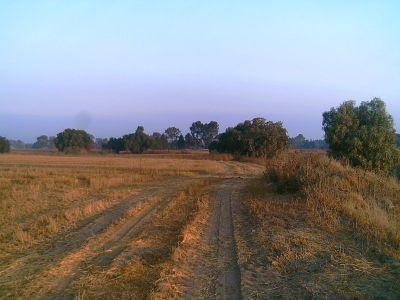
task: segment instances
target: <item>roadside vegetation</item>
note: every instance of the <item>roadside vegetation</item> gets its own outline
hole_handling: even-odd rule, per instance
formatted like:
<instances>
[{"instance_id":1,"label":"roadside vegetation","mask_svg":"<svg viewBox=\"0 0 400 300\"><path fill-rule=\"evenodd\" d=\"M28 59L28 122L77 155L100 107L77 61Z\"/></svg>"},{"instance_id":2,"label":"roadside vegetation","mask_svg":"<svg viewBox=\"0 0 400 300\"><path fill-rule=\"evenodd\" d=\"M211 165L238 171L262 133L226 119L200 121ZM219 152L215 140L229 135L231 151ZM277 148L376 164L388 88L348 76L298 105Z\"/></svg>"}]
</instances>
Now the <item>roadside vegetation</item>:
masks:
<instances>
[{"instance_id":1,"label":"roadside vegetation","mask_svg":"<svg viewBox=\"0 0 400 300\"><path fill-rule=\"evenodd\" d=\"M244 199L241 214L242 218L238 224L238 259L242 269L242 278L252 278L242 291L245 298L273 298L278 297L289 298L295 294L301 298L378 298L382 296L395 299L400 295L398 280L400 276L400 184L395 178L391 178L343 164L329 157L323 152L290 151L267 161L267 169L263 179L254 180L243 192ZM249 223L250 229L243 225Z\"/></svg>"},{"instance_id":2,"label":"roadside vegetation","mask_svg":"<svg viewBox=\"0 0 400 300\"><path fill-rule=\"evenodd\" d=\"M302 201L312 215L309 221L332 231L348 228L357 233L358 238L363 239L370 250L377 251L384 256L400 259L400 184L396 179L344 165L328 157L323 153L312 153L292 151L267 162L266 177L274 183L275 191L281 194L294 193Z\"/></svg>"},{"instance_id":3,"label":"roadside vegetation","mask_svg":"<svg viewBox=\"0 0 400 300\"><path fill-rule=\"evenodd\" d=\"M396 134L393 119L386 111L385 103L380 98L375 98L370 101L362 102L359 106L355 106L354 101L346 101L337 108L333 108L329 111L323 114L323 128L325 132L325 138L329 146L329 155L335 158L370 171L380 172L391 174L395 168L400 162L400 151L396 144Z\"/></svg>"}]
</instances>

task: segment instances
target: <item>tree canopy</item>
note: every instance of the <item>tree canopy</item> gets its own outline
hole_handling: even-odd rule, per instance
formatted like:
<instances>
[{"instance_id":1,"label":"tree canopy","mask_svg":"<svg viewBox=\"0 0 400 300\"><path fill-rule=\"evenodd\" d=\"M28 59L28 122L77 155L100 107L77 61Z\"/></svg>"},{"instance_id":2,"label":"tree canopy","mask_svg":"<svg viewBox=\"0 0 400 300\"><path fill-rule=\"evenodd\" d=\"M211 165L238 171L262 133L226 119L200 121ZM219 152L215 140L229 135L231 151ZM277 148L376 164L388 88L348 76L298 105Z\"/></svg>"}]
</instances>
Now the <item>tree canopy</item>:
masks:
<instances>
[{"instance_id":1,"label":"tree canopy","mask_svg":"<svg viewBox=\"0 0 400 300\"><path fill-rule=\"evenodd\" d=\"M170 127L166 129L164 135L167 140L170 147L171 148L178 148L178 142L180 135L181 137L181 132L178 128L174 127Z\"/></svg>"},{"instance_id":2,"label":"tree canopy","mask_svg":"<svg viewBox=\"0 0 400 300\"><path fill-rule=\"evenodd\" d=\"M125 145L123 137L117 138L111 137L113 138L110 138L105 146L105 150L106 149L112 150L114 153L118 153L121 151L125 150Z\"/></svg>"},{"instance_id":3,"label":"tree canopy","mask_svg":"<svg viewBox=\"0 0 400 300\"><path fill-rule=\"evenodd\" d=\"M319 139L314 140L310 139L306 139L302 134L298 134L296 137L292 138L289 139L290 147L296 149L327 149L328 147L327 143L323 140Z\"/></svg>"},{"instance_id":4,"label":"tree canopy","mask_svg":"<svg viewBox=\"0 0 400 300\"><path fill-rule=\"evenodd\" d=\"M46 135L42 135L38 137L37 138L36 142L32 144L32 148L35 149L52 149L55 147L54 142L55 137L49 137Z\"/></svg>"},{"instance_id":5,"label":"tree canopy","mask_svg":"<svg viewBox=\"0 0 400 300\"><path fill-rule=\"evenodd\" d=\"M10 144L8 140L4 137L0 136L0 153L5 153L10 151Z\"/></svg>"},{"instance_id":6,"label":"tree canopy","mask_svg":"<svg viewBox=\"0 0 400 300\"><path fill-rule=\"evenodd\" d=\"M83 149L89 150L92 146L93 142L93 137L85 131L83 130L72 129L68 128L62 132L58 133L54 140L54 144L59 151L66 152L78 152Z\"/></svg>"},{"instance_id":7,"label":"tree canopy","mask_svg":"<svg viewBox=\"0 0 400 300\"><path fill-rule=\"evenodd\" d=\"M283 127L281 122L275 122L267 121L263 118L256 118L251 121L247 120L244 122L239 124L233 128L228 128L225 133L223 133L218 136L218 140L210 144L209 149L212 151L231 153L235 155L241 155L253 157L272 157L284 149L288 147L289 140L286 129Z\"/></svg>"},{"instance_id":8,"label":"tree canopy","mask_svg":"<svg viewBox=\"0 0 400 300\"><path fill-rule=\"evenodd\" d=\"M386 172L391 172L399 160L399 151L396 147L396 136L392 118L386 111L385 103L380 98L374 98L373 100L361 103L360 106L356 106L354 101L347 101L343 103L337 108L331 108L331 110L323 113L323 128L325 132L325 139L330 148L329 153L332 157L346 161L355 166L359 166L365 169L370 170Z\"/></svg>"},{"instance_id":9,"label":"tree canopy","mask_svg":"<svg viewBox=\"0 0 400 300\"><path fill-rule=\"evenodd\" d=\"M191 124L190 131L190 137L185 137L187 145L192 145L192 147L208 148L211 142L215 140L218 134L219 130L219 124L215 121L211 121L208 123L202 123L201 121L197 121Z\"/></svg>"},{"instance_id":10,"label":"tree canopy","mask_svg":"<svg viewBox=\"0 0 400 300\"><path fill-rule=\"evenodd\" d=\"M135 133L130 134L123 136L125 147L128 150L132 153L139 154L150 148L151 143L150 138L144 131L144 130L143 126L138 126L135 132Z\"/></svg>"}]
</instances>

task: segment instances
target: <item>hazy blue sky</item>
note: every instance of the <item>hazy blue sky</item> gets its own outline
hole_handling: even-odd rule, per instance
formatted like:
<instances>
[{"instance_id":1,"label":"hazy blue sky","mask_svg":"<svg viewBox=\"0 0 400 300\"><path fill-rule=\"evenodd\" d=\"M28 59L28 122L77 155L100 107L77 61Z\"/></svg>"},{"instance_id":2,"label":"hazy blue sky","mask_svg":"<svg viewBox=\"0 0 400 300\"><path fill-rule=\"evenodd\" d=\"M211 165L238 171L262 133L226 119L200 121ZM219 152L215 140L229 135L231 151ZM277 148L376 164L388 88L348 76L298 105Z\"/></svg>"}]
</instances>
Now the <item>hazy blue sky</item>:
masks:
<instances>
[{"instance_id":1,"label":"hazy blue sky","mask_svg":"<svg viewBox=\"0 0 400 300\"><path fill-rule=\"evenodd\" d=\"M31 141L40 134L52 135L66 127L80 127L98 136L114 136L133 131L140 123L147 132L160 131L173 124L186 131L193 120L207 121L215 119L224 127L259 115L273 121L282 120L292 136L300 132L311 138L322 137L321 124L322 112L349 99L363 101L379 97L386 101L388 110L393 116L398 130L400 122L400 1L273 1L191 1L112 1L0 0L0 135Z\"/></svg>"}]
</instances>

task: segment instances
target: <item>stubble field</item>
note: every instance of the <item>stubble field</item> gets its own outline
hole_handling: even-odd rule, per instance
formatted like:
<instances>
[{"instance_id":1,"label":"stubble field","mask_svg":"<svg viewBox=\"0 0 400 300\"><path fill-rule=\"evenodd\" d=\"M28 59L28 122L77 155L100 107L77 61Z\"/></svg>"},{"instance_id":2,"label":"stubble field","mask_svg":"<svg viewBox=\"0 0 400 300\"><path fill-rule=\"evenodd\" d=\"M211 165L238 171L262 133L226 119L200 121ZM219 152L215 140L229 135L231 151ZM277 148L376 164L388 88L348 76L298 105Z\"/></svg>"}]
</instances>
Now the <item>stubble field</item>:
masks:
<instances>
[{"instance_id":1,"label":"stubble field","mask_svg":"<svg viewBox=\"0 0 400 300\"><path fill-rule=\"evenodd\" d=\"M354 239L356 231L337 225L333 228L318 221L315 216L315 204L310 205L303 192L277 193L276 184L264 177L265 165L248 162L231 161L224 157L201 155L97 155L74 156L27 154L0 155L0 298L40 299L234 299L364 297L379 297L396 298L400 293L397 283L400 277L396 245L383 249L381 254L371 253L375 246L364 244L370 240ZM391 259L382 260L382 253Z\"/></svg>"}]
</instances>

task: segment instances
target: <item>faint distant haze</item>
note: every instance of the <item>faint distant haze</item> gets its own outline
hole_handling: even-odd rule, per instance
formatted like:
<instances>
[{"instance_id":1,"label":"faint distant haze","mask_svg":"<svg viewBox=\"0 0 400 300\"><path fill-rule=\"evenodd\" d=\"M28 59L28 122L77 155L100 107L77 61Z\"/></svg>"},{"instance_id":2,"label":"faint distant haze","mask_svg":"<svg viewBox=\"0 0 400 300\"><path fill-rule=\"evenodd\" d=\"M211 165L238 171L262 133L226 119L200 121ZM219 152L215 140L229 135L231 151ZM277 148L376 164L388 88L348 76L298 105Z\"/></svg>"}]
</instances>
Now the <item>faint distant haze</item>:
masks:
<instances>
[{"instance_id":1,"label":"faint distant haze","mask_svg":"<svg viewBox=\"0 0 400 300\"><path fill-rule=\"evenodd\" d=\"M66 127L80 127L97 136L114 136L133 131L137 125L143 125L147 132L162 131L171 124L186 132L192 121L219 121L222 128L253 117L261 116L274 121L282 120L292 136L300 132L311 138L321 138L321 113L347 99L362 101L380 97L385 101L398 129L400 122L400 1L334 1L324 4L320 1L283 1L273 4L268 1L21 1L5 0L0 2L0 134L9 138L31 141L41 134L52 135Z\"/></svg>"}]
</instances>

